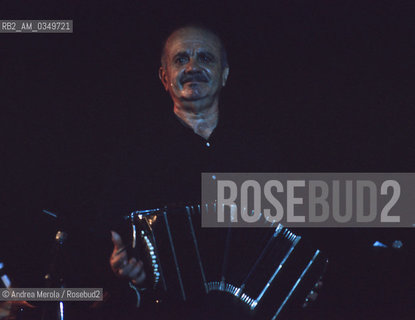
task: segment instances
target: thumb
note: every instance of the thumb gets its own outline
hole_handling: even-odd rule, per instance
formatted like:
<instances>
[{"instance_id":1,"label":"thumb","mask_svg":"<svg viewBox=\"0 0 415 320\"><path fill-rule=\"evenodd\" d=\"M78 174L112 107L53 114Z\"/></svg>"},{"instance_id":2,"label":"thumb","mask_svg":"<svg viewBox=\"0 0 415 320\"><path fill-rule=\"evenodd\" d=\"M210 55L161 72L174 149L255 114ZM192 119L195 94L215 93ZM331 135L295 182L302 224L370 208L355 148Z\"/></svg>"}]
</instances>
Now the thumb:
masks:
<instances>
[{"instance_id":1,"label":"thumb","mask_svg":"<svg viewBox=\"0 0 415 320\"><path fill-rule=\"evenodd\" d=\"M115 231L111 231L112 239L113 245L114 243L114 250L118 250L124 247L121 236L116 232Z\"/></svg>"}]
</instances>

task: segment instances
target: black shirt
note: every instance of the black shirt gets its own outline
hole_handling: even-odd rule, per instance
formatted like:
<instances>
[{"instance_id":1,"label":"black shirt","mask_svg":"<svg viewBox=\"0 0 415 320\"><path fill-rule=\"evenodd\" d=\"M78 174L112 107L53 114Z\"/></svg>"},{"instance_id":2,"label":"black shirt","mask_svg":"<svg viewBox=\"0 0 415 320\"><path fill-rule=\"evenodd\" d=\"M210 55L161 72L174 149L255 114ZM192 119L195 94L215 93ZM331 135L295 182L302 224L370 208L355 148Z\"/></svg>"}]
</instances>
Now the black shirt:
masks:
<instances>
[{"instance_id":1,"label":"black shirt","mask_svg":"<svg viewBox=\"0 0 415 320\"><path fill-rule=\"evenodd\" d=\"M270 158L263 155L266 141L263 135L252 135L248 128L244 129L239 126L237 120L226 119L220 115L217 127L207 140L196 134L172 113L155 125L147 128L147 132L133 131L120 142L116 151L111 156L110 167L108 171L108 182L105 193L105 210L110 217L126 215L135 210L152 208L167 204L186 202L199 202L201 194L201 172L255 172L265 170L271 171L268 163Z\"/></svg>"}]
</instances>

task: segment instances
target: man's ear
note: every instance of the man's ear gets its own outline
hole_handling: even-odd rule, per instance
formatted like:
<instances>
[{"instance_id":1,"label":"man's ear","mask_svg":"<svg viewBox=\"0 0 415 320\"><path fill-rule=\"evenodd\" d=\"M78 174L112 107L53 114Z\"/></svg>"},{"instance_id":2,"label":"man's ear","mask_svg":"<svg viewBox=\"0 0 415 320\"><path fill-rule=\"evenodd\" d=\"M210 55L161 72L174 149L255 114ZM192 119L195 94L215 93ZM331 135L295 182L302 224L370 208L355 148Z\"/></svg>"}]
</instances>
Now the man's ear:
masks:
<instances>
[{"instance_id":1,"label":"man's ear","mask_svg":"<svg viewBox=\"0 0 415 320\"><path fill-rule=\"evenodd\" d=\"M164 68L162 67L160 67L159 70L159 78L161 81L166 91L168 91L168 85L167 76Z\"/></svg>"},{"instance_id":2,"label":"man's ear","mask_svg":"<svg viewBox=\"0 0 415 320\"><path fill-rule=\"evenodd\" d=\"M222 87L224 87L226 83L229 73L229 67L226 67L222 72Z\"/></svg>"}]
</instances>

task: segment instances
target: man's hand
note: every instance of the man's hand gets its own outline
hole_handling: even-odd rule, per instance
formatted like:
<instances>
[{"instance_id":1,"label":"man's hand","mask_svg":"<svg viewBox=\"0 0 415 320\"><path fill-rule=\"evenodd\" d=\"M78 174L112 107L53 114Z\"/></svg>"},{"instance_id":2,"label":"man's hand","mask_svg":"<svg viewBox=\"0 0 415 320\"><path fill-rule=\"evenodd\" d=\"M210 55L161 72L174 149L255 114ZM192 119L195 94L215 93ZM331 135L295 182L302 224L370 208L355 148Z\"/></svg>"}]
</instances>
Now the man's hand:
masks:
<instances>
[{"instance_id":1,"label":"man's hand","mask_svg":"<svg viewBox=\"0 0 415 320\"><path fill-rule=\"evenodd\" d=\"M111 255L110 260L110 264L111 268L115 275L121 278L125 278L131 281L135 285L139 286L143 284L146 278L144 270L142 260L138 261L134 258L128 259L126 249L119 234L111 230L112 237L112 241L114 245L114 249Z\"/></svg>"}]
</instances>

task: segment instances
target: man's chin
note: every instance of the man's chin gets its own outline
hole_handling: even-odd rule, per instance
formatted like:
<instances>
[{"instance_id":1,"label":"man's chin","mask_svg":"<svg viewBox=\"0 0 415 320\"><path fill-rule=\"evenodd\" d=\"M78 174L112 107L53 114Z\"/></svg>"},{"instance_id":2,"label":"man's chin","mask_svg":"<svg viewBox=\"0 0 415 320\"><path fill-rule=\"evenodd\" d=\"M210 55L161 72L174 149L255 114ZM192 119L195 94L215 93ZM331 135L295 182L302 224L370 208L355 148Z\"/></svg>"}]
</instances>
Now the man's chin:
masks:
<instances>
[{"instance_id":1,"label":"man's chin","mask_svg":"<svg viewBox=\"0 0 415 320\"><path fill-rule=\"evenodd\" d=\"M181 96L182 100L187 101L192 101L197 102L195 101L203 100L207 98L207 95L199 92L191 91L193 92L186 92Z\"/></svg>"}]
</instances>

